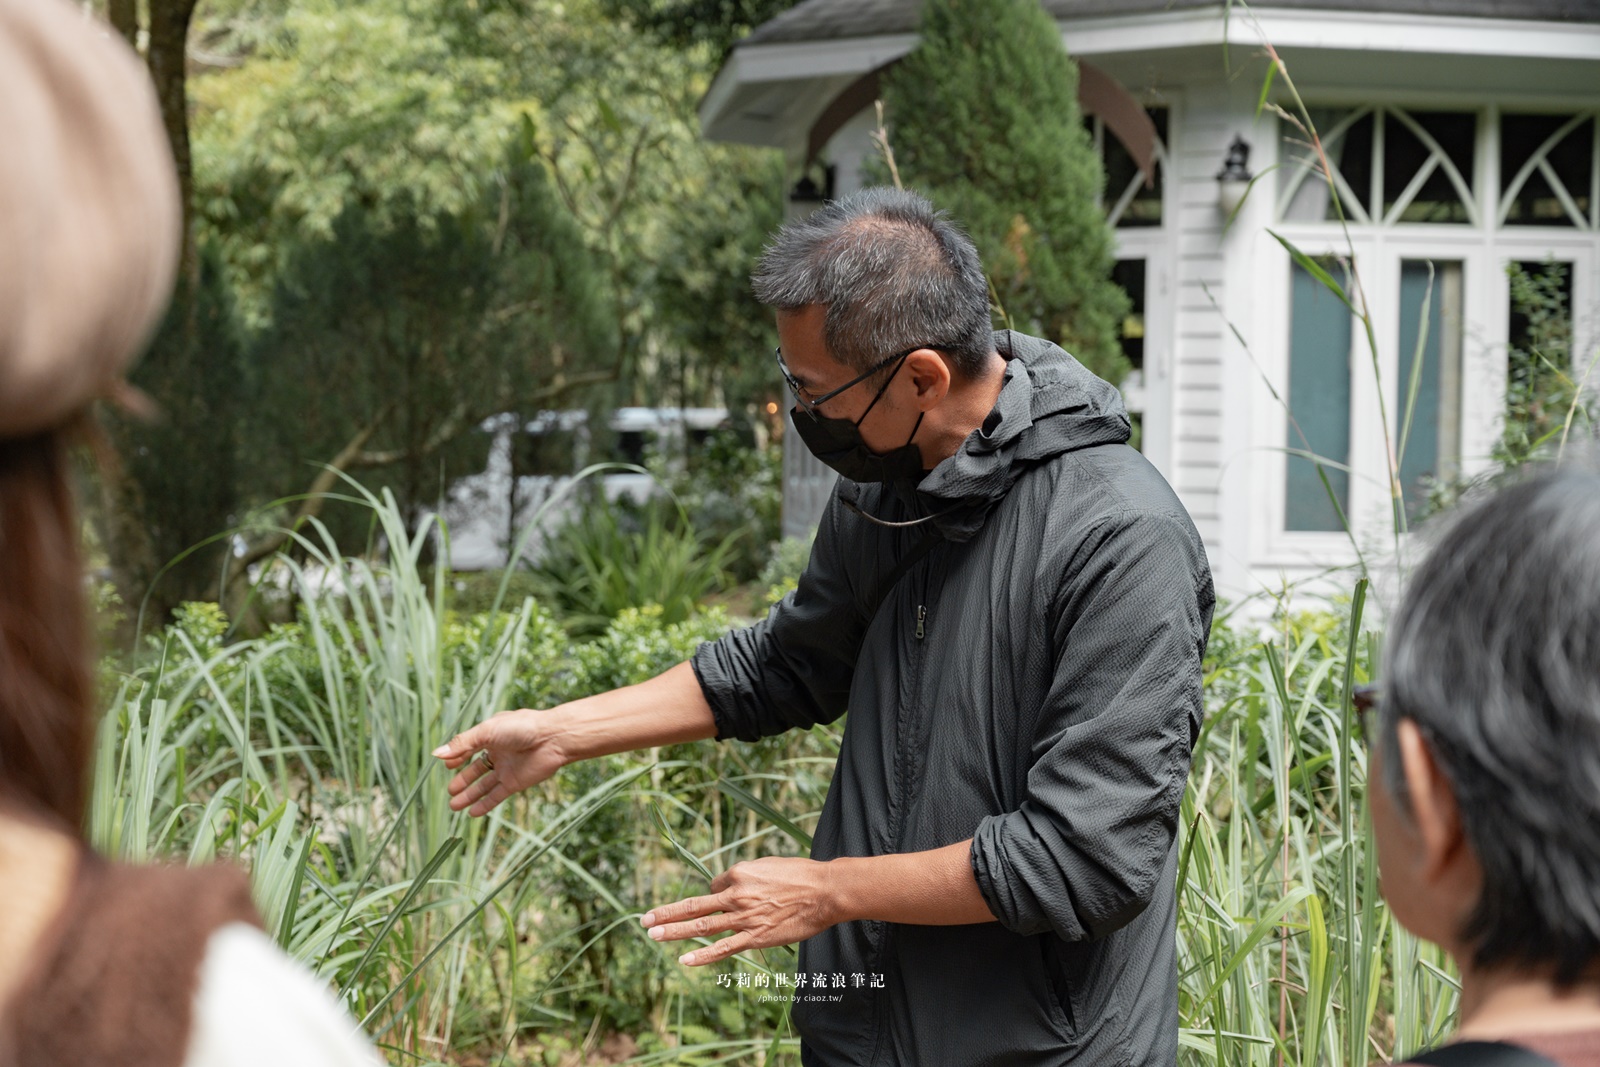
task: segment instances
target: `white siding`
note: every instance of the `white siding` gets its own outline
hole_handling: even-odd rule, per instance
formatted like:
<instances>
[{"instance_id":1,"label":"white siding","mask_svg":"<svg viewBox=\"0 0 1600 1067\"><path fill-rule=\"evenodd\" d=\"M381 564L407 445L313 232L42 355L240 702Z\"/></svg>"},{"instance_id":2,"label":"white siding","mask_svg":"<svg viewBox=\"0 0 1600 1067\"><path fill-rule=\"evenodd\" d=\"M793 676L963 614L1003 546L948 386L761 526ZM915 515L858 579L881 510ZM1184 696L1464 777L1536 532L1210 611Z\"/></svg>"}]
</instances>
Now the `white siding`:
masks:
<instances>
[{"instance_id":1,"label":"white siding","mask_svg":"<svg viewBox=\"0 0 1600 1067\"><path fill-rule=\"evenodd\" d=\"M1168 206L1177 213L1176 288L1174 371L1173 483L1204 540L1214 573L1224 566L1221 479L1223 448L1222 338L1226 328L1213 302L1225 299L1224 270L1215 177L1233 131L1219 102L1205 93L1190 92L1173 124Z\"/></svg>"}]
</instances>

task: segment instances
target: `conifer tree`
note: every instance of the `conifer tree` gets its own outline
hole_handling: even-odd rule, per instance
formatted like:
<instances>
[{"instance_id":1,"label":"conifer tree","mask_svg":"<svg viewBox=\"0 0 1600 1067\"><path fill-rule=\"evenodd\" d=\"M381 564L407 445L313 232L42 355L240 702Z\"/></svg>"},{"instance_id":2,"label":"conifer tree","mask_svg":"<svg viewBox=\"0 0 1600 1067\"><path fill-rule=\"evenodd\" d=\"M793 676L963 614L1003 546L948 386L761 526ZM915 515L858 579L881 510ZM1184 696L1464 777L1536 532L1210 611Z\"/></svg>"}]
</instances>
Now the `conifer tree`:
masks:
<instances>
[{"instance_id":1,"label":"conifer tree","mask_svg":"<svg viewBox=\"0 0 1600 1067\"><path fill-rule=\"evenodd\" d=\"M884 95L891 142L902 180L948 210L972 235L995 290L997 320L1061 344L1095 374L1119 384L1129 368L1118 341L1119 327L1129 308L1128 296L1109 278L1113 261L1112 235L1097 201L1104 182L1103 169L1082 121L1077 100L1077 65L1065 51L1058 27L1036 0L924 0L919 45L887 74Z\"/></svg>"}]
</instances>

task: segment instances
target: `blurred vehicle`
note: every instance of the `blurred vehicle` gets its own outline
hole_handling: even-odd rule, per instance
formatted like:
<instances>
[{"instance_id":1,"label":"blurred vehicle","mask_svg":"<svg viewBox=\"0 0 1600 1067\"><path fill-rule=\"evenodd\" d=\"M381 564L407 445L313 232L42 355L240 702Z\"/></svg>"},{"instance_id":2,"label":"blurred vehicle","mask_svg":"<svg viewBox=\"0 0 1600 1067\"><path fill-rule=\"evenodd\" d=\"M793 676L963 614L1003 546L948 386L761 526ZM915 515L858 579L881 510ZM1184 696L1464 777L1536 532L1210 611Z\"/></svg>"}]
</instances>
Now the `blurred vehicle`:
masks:
<instances>
[{"instance_id":1,"label":"blurred vehicle","mask_svg":"<svg viewBox=\"0 0 1600 1067\"><path fill-rule=\"evenodd\" d=\"M441 510L449 532L448 566L457 571L503 568L520 539L527 535L520 557L531 561L540 558L545 534L560 527L580 504L578 492L561 493L586 466L598 463L627 464L642 468L656 466L668 472L681 470L688 456L716 430L730 424L726 408L621 407L606 415L606 433L594 433L588 411L543 411L526 421L509 412L485 419L477 431L490 436L485 469L452 482ZM607 501L642 503L664 491L654 475L637 471L612 469L593 476Z\"/></svg>"}]
</instances>

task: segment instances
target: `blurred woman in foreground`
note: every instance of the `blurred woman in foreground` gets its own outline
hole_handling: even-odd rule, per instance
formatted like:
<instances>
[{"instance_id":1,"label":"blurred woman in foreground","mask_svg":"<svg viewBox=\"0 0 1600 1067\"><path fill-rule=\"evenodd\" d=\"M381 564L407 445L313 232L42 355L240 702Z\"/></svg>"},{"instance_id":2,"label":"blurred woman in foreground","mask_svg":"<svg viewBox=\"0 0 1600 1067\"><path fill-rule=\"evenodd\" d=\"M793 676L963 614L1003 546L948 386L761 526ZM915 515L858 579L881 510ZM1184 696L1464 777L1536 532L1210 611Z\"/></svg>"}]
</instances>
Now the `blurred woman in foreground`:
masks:
<instances>
[{"instance_id":1,"label":"blurred woman in foreground","mask_svg":"<svg viewBox=\"0 0 1600 1067\"><path fill-rule=\"evenodd\" d=\"M86 847L82 829L97 716L68 452L94 398L110 394L169 299L179 247L178 185L150 82L135 55L105 28L61 0L0 0L0 1066L117 1064L121 1067L372 1066L381 1062L322 983L284 956L260 929L243 873L226 866L193 869L125 866L100 859Z\"/></svg>"},{"instance_id":2,"label":"blurred woman in foreground","mask_svg":"<svg viewBox=\"0 0 1600 1067\"><path fill-rule=\"evenodd\" d=\"M1370 800L1384 893L1398 922L1451 953L1461 973L1460 1028L1453 1042L1408 1062L1486 1067L1546 1064L1600 1067L1600 472L1590 465L1545 470L1476 504L1451 521L1410 584L1389 635L1370 771Z\"/></svg>"}]
</instances>

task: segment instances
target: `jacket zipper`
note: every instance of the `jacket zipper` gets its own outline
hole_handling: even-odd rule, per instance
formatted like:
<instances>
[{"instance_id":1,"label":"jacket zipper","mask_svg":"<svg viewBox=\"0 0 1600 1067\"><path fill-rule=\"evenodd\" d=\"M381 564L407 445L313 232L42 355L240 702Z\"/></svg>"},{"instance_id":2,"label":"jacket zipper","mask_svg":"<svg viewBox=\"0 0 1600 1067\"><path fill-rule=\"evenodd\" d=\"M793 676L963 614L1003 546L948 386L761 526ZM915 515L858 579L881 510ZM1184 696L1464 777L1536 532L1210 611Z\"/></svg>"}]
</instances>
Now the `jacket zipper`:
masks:
<instances>
[{"instance_id":1,"label":"jacket zipper","mask_svg":"<svg viewBox=\"0 0 1600 1067\"><path fill-rule=\"evenodd\" d=\"M921 687L922 645L926 632L928 588L934 552L930 552L918 565L921 573L912 575L918 582L916 622L914 633L915 641L907 667L911 680L908 702L897 717L895 776L899 800L892 844L895 854L901 851L908 797L910 775L906 767L911 747L906 742L909 726L914 724ZM885 1002L881 996L876 1000L874 1015L875 1032L872 1052L867 1064L876 1064L887 1026ZM892 924L885 922L874 962L874 972L881 972L892 934Z\"/></svg>"},{"instance_id":2,"label":"jacket zipper","mask_svg":"<svg viewBox=\"0 0 1600 1067\"><path fill-rule=\"evenodd\" d=\"M900 711L896 741L898 750L896 765L896 774L900 800L893 844L897 854L902 846L906 811L909 805L909 790L912 776L907 764L914 748L907 741L916 724L920 698L923 664L922 642L925 638L929 581L934 553L930 552L918 566L919 573L913 575L918 584L916 599L917 606L914 636L917 643L913 646L907 667L910 674L910 684L907 703Z\"/></svg>"}]
</instances>

